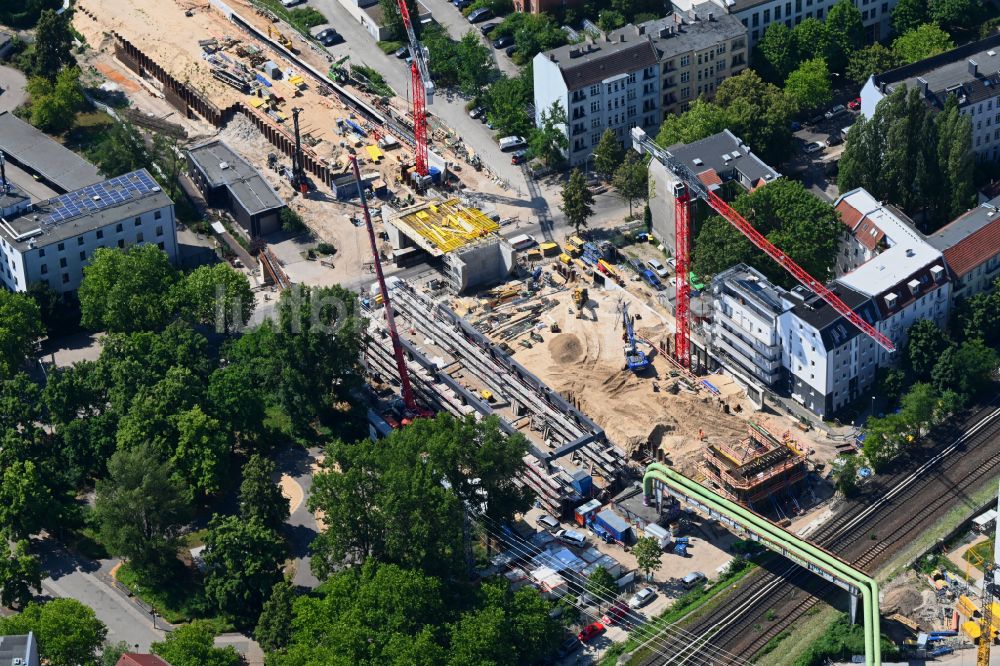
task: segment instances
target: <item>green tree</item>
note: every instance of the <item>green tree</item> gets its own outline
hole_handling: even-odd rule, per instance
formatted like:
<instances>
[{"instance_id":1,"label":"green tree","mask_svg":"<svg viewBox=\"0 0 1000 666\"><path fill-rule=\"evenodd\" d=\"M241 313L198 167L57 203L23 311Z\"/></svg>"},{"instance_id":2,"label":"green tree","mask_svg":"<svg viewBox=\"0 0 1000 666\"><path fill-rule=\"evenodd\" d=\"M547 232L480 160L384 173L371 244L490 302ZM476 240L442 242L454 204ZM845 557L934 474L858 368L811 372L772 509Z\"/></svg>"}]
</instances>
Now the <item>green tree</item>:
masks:
<instances>
[{"instance_id":1,"label":"green tree","mask_svg":"<svg viewBox=\"0 0 1000 666\"><path fill-rule=\"evenodd\" d=\"M834 474L835 488L839 492L846 498L854 497L857 493L859 488L857 475L860 464L857 456L850 455L837 457L842 463L836 470Z\"/></svg>"},{"instance_id":2,"label":"green tree","mask_svg":"<svg viewBox=\"0 0 1000 666\"><path fill-rule=\"evenodd\" d=\"M927 0L899 0L897 4L892 11L892 19L893 29L896 34L901 35L915 29L928 22L929 17L928 12L928 4Z\"/></svg>"},{"instance_id":3,"label":"green tree","mask_svg":"<svg viewBox=\"0 0 1000 666\"><path fill-rule=\"evenodd\" d=\"M218 648L214 646L215 629L210 622L203 620L196 620L172 630L163 642L156 642L151 645L151 652L161 657L172 666L237 666L242 663L241 657L232 646Z\"/></svg>"},{"instance_id":4,"label":"green tree","mask_svg":"<svg viewBox=\"0 0 1000 666\"><path fill-rule=\"evenodd\" d=\"M264 425L265 397L257 381L256 375L247 363L227 365L214 371L209 379L207 391L208 407L214 417L219 420L231 434L244 444L254 444L264 435Z\"/></svg>"},{"instance_id":5,"label":"green tree","mask_svg":"<svg viewBox=\"0 0 1000 666\"><path fill-rule=\"evenodd\" d=\"M242 479L239 496L240 515L247 520L256 520L270 529L278 531L289 517L290 505L288 498L283 495L279 486L274 482L275 466L272 461L257 454L252 454L242 469Z\"/></svg>"},{"instance_id":6,"label":"green tree","mask_svg":"<svg viewBox=\"0 0 1000 666\"><path fill-rule=\"evenodd\" d=\"M117 666L118 662L123 654L131 651L131 646L125 641L119 641L115 643L105 643L101 651L101 656L99 666Z\"/></svg>"},{"instance_id":7,"label":"green tree","mask_svg":"<svg viewBox=\"0 0 1000 666\"><path fill-rule=\"evenodd\" d=\"M177 442L171 458L177 476L189 491L188 500L203 499L220 491L225 473L228 466L231 449L230 439L219 421L205 414L199 405L175 415L171 420L177 435Z\"/></svg>"},{"instance_id":8,"label":"green tree","mask_svg":"<svg viewBox=\"0 0 1000 666\"><path fill-rule=\"evenodd\" d=\"M923 434L923 431L935 421L935 409L939 398L938 394L930 384L919 382L912 386L908 392L901 398L901 413L904 421L912 427L917 437Z\"/></svg>"},{"instance_id":9,"label":"green tree","mask_svg":"<svg viewBox=\"0 0 1000 666\"><path fill-rule=\"evenodd\" d=\"M12 553L6 558L0 558L0 606L13 607L22 607L32 600L31 588L41 593L42 570L39 559L29 553L29 544L25 539L17 542Z\"/></svg>"},{"instance_id":10,"label":"green tree","mask_svg":"<svg viewBox=\"0 0 1000 666\"><path fill-rule=\"evenodd\" d=\"M881 418L869 418L866 427L866 436L862 446L865 457L871 466L877 471L881 471L899 452L906 442L907 430L907 425L901 414L890 414Z\"/></svg>"},{"instance_id":11,"label":"green tree","mask_svg":"<svg viewBox=\"0 0 1000 666\"><path fill-rule=\"evenodd\" d=\"M928 3L929 18L947 31L953 33L978 25L986 18L984 3L980 0L934 0Z\"/></svg>"},{"instance_id":12,"label":"green tree","mask_svg":"<svg viewBox=\"0 0 1000 666\"><path fill-rule=\"evenodd\" d=\"M150 153L147 149L142 132L134 125L128 122L116 122L103 135L99 141L88 150L88 157L109 177L114 177L140 169L151 167L152 161Z\"/></svg>"},{"instance_id":13,"label":"green tree","mask_svg":"<svg viewBox=\"0 0 1000 666\"><path fill-rule=\"evenodd\" d=\"M171 287L177 282L178 277L166 254L154 244L134 245L126 250L104 248L96 250L89 265L84 267L84 277L79 292L82 325L88 328L118 332L157 330L165 325L171 313L167 297Z\"/></svg>"},{"instance_id":14,"label":"green tree","mask_svg":"<svg viewBox=\"0 0 1000 666\"><path fill-rule=\"evenodd\" d=\"M272 587L270 595L264 604L254 631L253 636L264 651L270 653L284 648L292 641L293 605L296 596L294 587L289 581L280 581Z\"/></svg>"},{"instance_id":15,"label":"green tree","mask_svg":"<svg viewBox=\"0 0 1000 666\"><path fill-rule=\"evenodd\" d=\"M792 146L790 124L794 110L794 105L780 88L764 81L752 69L746 69L739 74L725 80L717 89L715 102L726 110L729 129L746 142L759 157L769 164L781 163L790 152Z\"/></svg>"},{"instance_id":16,"label":"green tree","mask_svg":"<svg viewBox=\"0 0 1000 666\"><path fill-rule=\"evenodd\" d=\"M500 136L506 135L527 136L532 126L532 120L528 117L526 109L532 95L531 84L522 77L510 78L501 76L490 85L485 95L485 103L488 119Z\"/></svg>"},{"instance_id":17,"label":"green tree","mask_svg":"<svg viewBox=\"0 0 1000 666\"><path fill-rule=\"evenodd\" d=\"M932 23L925 23L902 34L892 42L892 49L904 63L912 63L946 51L955 47L949 35L936 25Z\"/></svg>"},{"instance_id":18,"label":"green tree","mask_svg":"<svg viewBox=\"0 0 1000 666\"><path fill-rule=\"evenodd\" d=\"M996 351L977 338L966 341L959 345L955 354L955 364L959 371L959 380L956 386L944 387L944 389L953 388L961 395L969 397L976 396L991 384L990 375L995 372L1000 364L1000 360Z\"/></svg>"},{"instance_id":19,"label":"green tree","mask_svg":"<svg viewBox=\"0 0 1000 666\"><path fill-rule=\"evenodd\" d=\"M849 59L846 69L847 78L859 86L863 86L872 75L894 69L902 65L904 61L892 50L878 42L867 47L856 50L849 55Z\"/></svg>"},{"instance_id":20,"label":"green tree","mask_svg":"<svg viewBox=\"0 0 1000 666\"><path fill-rule=\"evenodd\" d=\"M241 628L248 628L256 625L265 601L269 598L274 585L282 580L281 565L285 558L285 548L280 536L257 520L234 516L223 517L216 515L211 521L206 539L205 561L207 572L205 584L206 594L219 610L235 620Z\"/></svg>"},{"instance_id":21,"label":"green tree","mask_svg":"<svg viewBox=\"0 0 1000 666\"><path fill-rule=\"evenodd\" d=\"M30 78L27 89L31 98L30 122L37 127L50 133L61 134L70 129L73 125L77 111L83 108L85 101L79 81L80 71L76 66L60 70L53 81L41 76Z\"/></svg>"},{"instance_id":22,"label":"green tree","mask_svg":"<svg viewBox=\"0 0 1000 666\"><path fill-rule=\"evenodd\" d=\"M247 277L224 262L213 265L199 267L184 277L175 287L172 295L181 311L186 313L195 323L214 326L217 333L231 333L241 330L248 322L255 308L255 299Z\"/></svg>"},{"instance_id":23,"label":"green tree","mask_svg":"<svg viewBox=\"0 0 1000 666\"><path fill-rule=\"evenodd\" d=\"M54 513L55 504L41 471L33 461L14 461L5 467L0 478L0 533L12 541L27 539L30 535L38 533L47 523L47 519Z\"/></svg>"},{"instance_id":24,"label":"green tree","mask_svg":"<svg viewBox=\"0 0 1000 666\"><path fill-rule=\"evenodd\" d=\"M598 600L602 601L616 596L617 592L616 580L607 569L600 565L592 572L587 581L585 590Z\"/></svg>"},{"instance_id":25,"label":"green tree","mask_svg":"<svg viewBox=\"0 0 1000 666\"><path fill-rule=\"evenodd\" d=\"M798 68L789 75L785 83L785 93L800 111L810 111L824 107L829 104L832 99L832 93L829 70L825 61L821 58L815 58L801 63Z\"/></svg>"},{"instance_id":26,"label":"green tree","mask_svg":"<svg viewBox=\"0 0 1000 666\"><path fill-rule=\"evenodd\" d=\"M638 201L644 200L648 194L648 181L647 166L645 160L634 151L628 151L623 162L615 172L612 183L620 199L628 203L629 207L629 219L633 214L633 205Z\"/></svg>"},{"instance_id":27,"label":"green tree","mask_svg":"<svg viewBox=\"0 0 1000 666\"><path fill-rule=\"evenodd\" d=\"M725 110L716 104L700 98L692 102L688 110L679 115L670 114L665 117L657 137L657 143L665 148L680 143L690 143L715 134L727 128L729 124L729 118Z\"/></svg>"},{"instance_id":28,"label":"green tree","mask_svg":"<svg viewBox=\"0 0 1000 666\"><path fill-rule=\"evenodd\" d=\"M934 321L929 319L922 319L915 322L908 330L908 336L907 357L910 367L917 378L922 379L928 378L935 364L943 352L950 345L950 341L946 333L938 327Z\"/></svg>"},{"instance_id":29,"label":"green tree","mask_svg":"<svg viewBox=\"0 0 1000 666\"><path fill-rule=\"evenodd\" d=\"M112 456L108 464L108 479L98 480L94 517L104 543L111 552L128 558L131 564L148 577L155 578L164 573L175 557L178 529L189 515L189 507L185 499L188 490L176 479L171 465L161 462L158 453L148 445L144 444L131 449L119 451Z\"/></svg>"},{"instance_id":30,"label":"green tree","mask_svg":"<svg viewBox=\"0 0 1000 666\"><path fill-rule=\"evenodd\" d=\"M861 50L865 42L865 32L861 10L856 7L850 0L840 0L828 11L825 24L834 46L834 58L828 62L834 71L842 71L847 64L851 55Z\"/></svg>"},{"instance_id":31,"label":"green tree","mask_svg":"<svg viewBox=\"0 0 1000 666\"><path fill-rule=\"evenodd\" d=\"M968 115L960 113L956 100L951 96L945 105L945 109L936 116L936 123L938 142L937 164L944 178L943 190L946 196L941 224L962 214L976 203L976 194L974 180L974 153L972 149L972 122Z\"/></svg>"},{"instance_id":32,"label":"green tree","mask_svg":"<svg viewBox=\"0 0 1000 666\"><path fill-rule=\"evenodd\" d=\"M796 45L796 51L799 61L818 58L828 62L836 59L837 46L829 29L828 23L812 17L808 17L793 28L792 32Z\"/></svg>"},{"instance_id":33,"label":"green tree","mask_svg":"<svg viewBox=\"0 0 1000 666\"><path fill-rule=\"evenodd\" d=\"M555 100L548 110L543 109L541 113L541 122L538 128L531 131L529 135L529 145L530 153L548 166L559 167L564 161L564 152L568 146L568 140L566 132L568 128L566 114L559 100Z\"/></svg>"},{"instance_id":34,"label":"green tree","mask_svg":"<svg viewBox=\"0 0 1000 666\"><path fill-rule=\"evenodd\" d=\"M562 189L562 202L560 209L566 217L567 221L577 234L587 227L587 222L593 212L593 195L588 188L583 173L578 169L573 169Z\"/></svg>"},{"instance_id":35,"label":"green tree","mask_svg":"<svg viewBox=\"0 0 1000 666\"><path fill-rule=\"evenodd\" d=\"M594 150L593 157L594 170L600 174L606 179L610 179L625 158L625 149L612 129L608 128L604 132Z\"/></svg>"},{"instance_id":36,"label":"green tree","mask_svg":"<svg viewBox=\"0 0 1000 666\"><path fill-rule=\"evenodd\" d=\"M59 73L75 63L71 51L73 39L70 24L73 10L58 13L52 10L46 10L41 13L36 27L34 43L31 56L31 73L55 83Z\"/></svg>"},{"instance_id":37,"label":"green tree","mask_svg":"<svg viewBox=\"0 0 1000 666\"><path fill-rule=\"evenodd\" d=\"M633 555L635 556L637 565L644 573L647 580L650 580L650 574L660 570L662 564L661 557L662 551L657 540L651 537L643 537L638 539L636 543L633 547Z\"/></svg>"},{"instance_id":38,"label":"green tree","mask_svg":"<svg viewBox=\"0 0 1000 666\"><path fill-rule=\"evenodd\" d=\"M607 32L623 27L626 23L626 18L621 12L613 10L606 9L600 11L596 24L602 31Z\"/></svg>"},{"instance_id":39,"label":"green tree","mask_svg":"<svg viewBox=\"0 0 1000 666\"><path fill-rule=\"evenodd\" d=\"M0 377L12 377L34 348L39 338L44 334L39 308L36 302L24 294L0 290Z\"/></svg>"},{"instance_id":40,"label":"green tree","mask_svg":"<svg viewBox=\"0 0 1000 666\"><path fill-rule=\"evenodd\" d=\"M783 82L796 67L799 61L797 44L791 28L780 22L774 22L767 27L760 41L754 50L755 65L768 80L776 83Z\"/></svg>"},{"instance_id":41,"label":"green tree","mask_svg":"<svg viewBox=\"0 0 1000 666\"><path fill-rule=\"evenodd\" d=\"M474 31L469 31L457 42L456 53L458 60L458 66L457 70L459 89L463 94L471 96L479 95L485 86L496 77L498 73L489 49L484 45Z\"/></svg>"},{"instance_id":42,"label":"green tree","mask_svg":"<svg viewBox=\"0 0 1000 666\"><path fill-rule=\"evenodd\" d=\"M449 666L463 666L467 664L504 664L508 659L510 645L507 641L506 615L501 607L487 607L463 614L459 621L452 626L450 640L451 645Z\"/></svg>"},{"instance_id":43,"label":"green tree","mask_svg":"<svg viewBox=\"0 0 1000 666\"><path fill-rule=\"evenodd\" d=\"M107 631L105 625L97 618L92 609L74 599L58 598L42 604L29 603L20 614L0 619L0 635L19 635L33 632L38 643L40 655L50 666L78 666L96 663L97 653L104 641Z\"/></svg>"}]
</instances>

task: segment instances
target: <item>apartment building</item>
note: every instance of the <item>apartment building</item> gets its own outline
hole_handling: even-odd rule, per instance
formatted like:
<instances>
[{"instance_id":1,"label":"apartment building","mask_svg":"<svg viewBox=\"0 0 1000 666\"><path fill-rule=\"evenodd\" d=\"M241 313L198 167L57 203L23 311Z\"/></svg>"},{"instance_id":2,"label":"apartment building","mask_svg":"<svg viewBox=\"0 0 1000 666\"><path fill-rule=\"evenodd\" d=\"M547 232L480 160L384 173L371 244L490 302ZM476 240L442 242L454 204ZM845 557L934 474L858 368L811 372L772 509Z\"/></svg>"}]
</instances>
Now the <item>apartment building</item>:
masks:
<instances>
[{"instance_id":1,"label":"apartment building","mask_svg":"<svg viewBox=\"0 0 1000 666\"><path fill-rule=\"evenodd\" d=\"M848 274L870 260L896 243L896 239L914 236L916 232L904 213L895 207L878 201L863 188L857 188L843 194L834 202L834 206L849 233L842 238L835 267L835 275L839 277Z\"/></svg>"},{"instance_id":2,"label":"apartment building","mask_svg":"<svg viewBox=\"0 0 1000 666\"><path fill-rule=\"evenodd\" d=\"M84 268L97 248L123 248L140 243L155 243L175 262L178 251L173 203L144 168L40 202L19 207L14 215L0 219L0 284L13 291L25 291L33 282L45 283L58 292L71 293L79 288Z\"/></svg>"},{"instance_id":3,"label":"apartment building","mask_svg":"<svg viewBox=\"0 0 1000 666\"><path fill-rule=\"evenodd\" d=\"M716 275L711 282L712 310L710 333L710 353L724 368L732 373L768 387L777 387L784 375L783 369L779 320L782 314L792 306L788 299L786 290L769 282L763 274L746 264L739 264Z\"/></svg>"},{"instance_id":4,"label":"apartment building","mask_svg":"<svg viewBox=\"0 0 1000 666\"><path fill-rule=\"evenodd\" d=\"M654 134L666 113L681 113L699 94L711 98L723 80L745 69L748 60L745 28L730 16L709 14L697 16L693 13L689 16L676 15L636 25L628 25L578 44L567 45L535 56L533 69L536 121L540 122L542 113L558 100L567 113L568 159L571 166L584 166L605 129L613 129L623 145L628 145L630 128L639 127Z\"/></svg>"},{"instance_id":5,"label":"apartment building","mask_svg":"<svg viewBox=\"0 0 1000 666\"><path fill-rule=\"evenodd\" d=\"M710 11L722 11L738 19L748 30L748 46L751 51L761 39L768 26L774 23L783 23L791 29L807 18L814 18L822 21L838 0L712 0L708 2L692 0L671 0L676 13L696 11L700 14ZM861 12L867 40L871 42L886 38L891 32L891 13L898 0L853 0Z\"/></svg>"},{"instance_id":6,"label":"apartment building","mask_svg":"<svg viewBox=\"0 0 1000 666\"><path fill-rule=\"evenodd\" d=\"M967 212L936 232L926 237L927 242L943 253L951 282L951 297L953 302L959 298L966 298L992 289L995 281L1000 275L1000 196Z\"/></svg>"},{"instance_id":7,"label":"apartment building","mask_svg":"<svg viewBox=\"0 0 1000 666\"><path fill-rule=\"evenodd\" d=\"M861 91L861 111L866 118L871 118L879 101L890 94L899 86L920 90L925 102L940 111L950 96L956 96L961 114L968 116L972 123L972 146L979 160L1000 160L1000 54L1000 33L992 36L890 71L871 76Z\"/></svg>"},{"instance_id":8,"label":"apartment building","mask_svg":"<svg viewBox=\"0 0 1000 666\"><path fill-rule=\"evenodd\" d=\"M694 142L667 147L670 153L694 172L705 186L716 192L725 199L729 198L727 189L734 191L749 191L780 178L780 174L757 157L742 140L727 130ZM651 228L653 235L672 251L675 245L675 217L673 187L679 180L656 159L649 164Z\"/></svg>"},{"instance_id":9,"label":"apartment building","mask_svg":"<svg viewBox=\"0 0 1000 666\"><path fill-rule=\"evenodd\" d=\"M786 369L788 381L786 391L790 397L821 418L826 418L869 392L874 385L879 349L874 341L842 317L834 308L801 285L787 293L795 305L784 312L779 319L783 364ZM834 281L828 286L846 305L870 324L875 325L880 315L871 297Z\"/></svg>"}]
</instances>

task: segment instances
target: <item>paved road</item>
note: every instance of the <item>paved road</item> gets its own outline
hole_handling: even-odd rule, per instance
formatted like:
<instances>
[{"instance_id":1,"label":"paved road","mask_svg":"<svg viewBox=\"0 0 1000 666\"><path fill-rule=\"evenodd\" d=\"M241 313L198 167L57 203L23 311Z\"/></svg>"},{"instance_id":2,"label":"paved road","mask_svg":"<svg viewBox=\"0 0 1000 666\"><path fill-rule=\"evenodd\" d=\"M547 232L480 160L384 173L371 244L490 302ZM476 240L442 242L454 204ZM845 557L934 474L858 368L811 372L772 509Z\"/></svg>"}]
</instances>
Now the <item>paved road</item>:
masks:
<instances>
[{"instance_id":1,"label":"paved road","mask_svg":"<svg viewBox=\"0 0 1000 666\"><path fill-rule=\"evenodd\" d=\"M161 630L153 629L150 616L105 582L104 578L115 564L112 560L97 562L71 554L52 540L41 541L38 549L43 569L50 574L43 581L43 592L52 597L74 598L92 608L98 617L108 628L107 641L112 642L125 641L131 646L138 646L138 650L146 652L152 642L162 641L165 635Z\"/></svg>"},{"instance_id":2,"label":"paved road","mask_svg":"<svg viewBox=\"0 0 1000 666\"><path fill-rule=\"evenodd\" d=\"M26 83L26 78L20 71L8 66L0 65L0 88L3 92L0 95L0 112L11 111L25 102L27 98L27 94L25 89Z\"/></svg>"},{"instance_id":3,"label":"paved road","mask_svg":"<svg viewBox=\"0 0 1000 666\"><path fill-rule=\"evenodd\" d=\"M288 474L303 490L304 499L292 512L287 522L289 538L295 563L295 572L293 583L298 586L313 589L319 585L319 580L313 574L309 565L309 545L318 532L318 526L314 516L308 509L306 502L312 481L312 465L321 451L317 446L306 451L297 448L284 451L277 457L276 464L278 471L283 474Z\"/></svg>"},{"instance_id":4,"label":"paved road","mask_svg":"<svg viewBox=\"0 0 1000 666\"><path fill-rule=\"evenodd\" d=\"M474 30L479 38L490 50L494 57L494 61L501 72L509 77L515 77L520 74L520 70L506 54L503 50L493 49L491 41L483 36L480 28L489 23L498 23L501 19L495 18L473 26L452 3L447 0L423 0L424 5L430 9L435 20L446 29L449 35L454 39L459 40L470 30Z\"/></svg>"}]
</instances>

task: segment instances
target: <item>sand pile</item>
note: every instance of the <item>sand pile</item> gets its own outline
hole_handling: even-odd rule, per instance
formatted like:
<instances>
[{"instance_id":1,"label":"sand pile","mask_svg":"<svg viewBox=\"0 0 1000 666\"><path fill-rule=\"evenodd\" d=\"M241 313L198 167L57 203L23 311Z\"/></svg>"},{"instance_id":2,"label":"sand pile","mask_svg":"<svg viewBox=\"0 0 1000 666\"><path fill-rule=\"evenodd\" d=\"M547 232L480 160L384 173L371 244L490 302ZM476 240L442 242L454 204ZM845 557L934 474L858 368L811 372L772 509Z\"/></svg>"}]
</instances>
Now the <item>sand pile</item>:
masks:
<instances>
[{"instance_id":1,"label":"sand pile","mask_svg":"<svg viewBox=\"0 0 1000 666\"><path fill-rule=\"evenodd\" d=\"M923 598L919 591L910 586L905 587L897 587L886 592L881 603L881 609L883 613L892 613L897 612L905 616L909 616L919 607L923 604Z\"/></svg>"},{"instance_id":2,"label":"sand pile","mask_svg":"<svg viewBox=\"0 0 1000 666\"><path fill-rule=\"evenodd\" d=\"M578 361L584 352L583 347L579 339L575 334L569 333L561 333L551 339L548 345L551 356L554 362L558 364L572 363Z\"/></svg>"}]
</instances>

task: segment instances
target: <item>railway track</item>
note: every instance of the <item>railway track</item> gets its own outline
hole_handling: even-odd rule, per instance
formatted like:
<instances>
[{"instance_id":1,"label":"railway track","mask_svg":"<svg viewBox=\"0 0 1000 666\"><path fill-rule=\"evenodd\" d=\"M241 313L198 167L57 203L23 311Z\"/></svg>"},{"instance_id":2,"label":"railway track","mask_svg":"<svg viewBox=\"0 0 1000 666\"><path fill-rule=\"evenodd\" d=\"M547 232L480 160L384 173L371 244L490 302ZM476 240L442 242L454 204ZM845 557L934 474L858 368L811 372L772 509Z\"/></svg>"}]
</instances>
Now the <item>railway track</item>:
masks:
<instances>
[{"instance_id":1,"label":"railway track","mask_svg":"<svg viewBox=\"0 0 1000 666\"><path fill-rule=\"evenodd\" d=\"M888 559L902 543L906 543L938 520L959 501L967 501L966 492L979 486L989 477L1000 473L1000 448L986 445L1000 438L1000 412L994 399L959 425L935 432L898 472L888 474L821 527L806 538L866 571L871 571ZM726 663L705 654L707 644L749 660L773 638L792 625L825 598L844 591L776 555L766 559L760 571L752 573L742 586L702 617L684 627L694 639L683 640L661 637L647 641L647 648L655 652L642 661L642 666L664 665L679 666ZM779 619L771 621L764 617L772 608Z\"/></svg>"}]
</instances>

